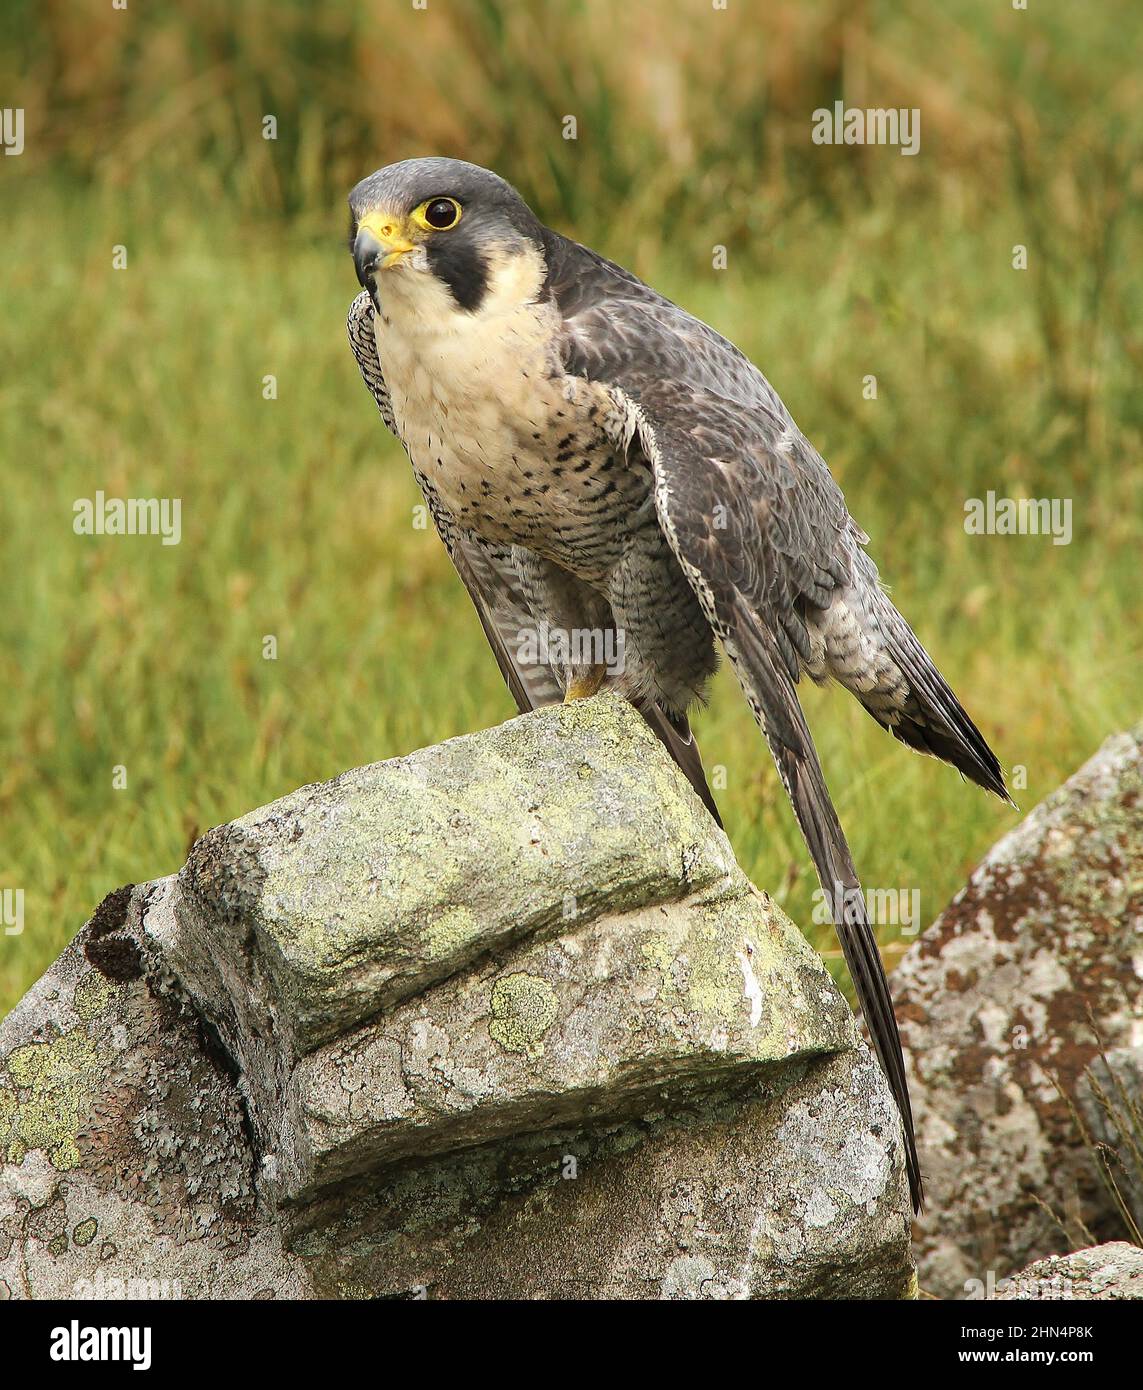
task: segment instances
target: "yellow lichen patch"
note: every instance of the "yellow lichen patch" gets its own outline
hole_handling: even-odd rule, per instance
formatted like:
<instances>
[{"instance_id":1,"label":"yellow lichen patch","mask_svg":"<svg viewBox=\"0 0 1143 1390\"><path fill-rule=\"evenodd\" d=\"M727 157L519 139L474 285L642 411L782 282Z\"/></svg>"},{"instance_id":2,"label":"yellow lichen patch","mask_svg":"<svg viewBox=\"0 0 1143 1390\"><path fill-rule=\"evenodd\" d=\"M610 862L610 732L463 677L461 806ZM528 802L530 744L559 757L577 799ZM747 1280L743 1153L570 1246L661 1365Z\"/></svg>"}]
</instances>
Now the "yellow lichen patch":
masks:
<instances>
[{"instance_id":1,"label":"yellow lichen patch","mask_svg":"<svg viewBox=\"0 0 1143 1390\"><path fill-rule=\"evenodd\" d=\"M642 943L641 952L648 966L655 968L665 976L670 969L677 953L678 943L665 933L659 933Z\"/></svg>"},{"instance_id":2,"label":"yellow lichen patch","mask_svg":"<svg viewBox=\"0 0 1143 1390\"><path fill-rule=\"evenodd\" d=\"M434 961L454 955L479 936L481 928L470 909L460 904L444 911L423 931L422 939L427 958Z\"/></svg>"},{"instance_id":3,"label":"yellow lichen patch","mask_svg":"<svg viewBox=\"0 0 1143 1390\"><path fill-rule=\"evenodd\" d=\"M12 1126L17 1107L16 1093L9 1087L0 1084L0 1161L20 1163L24 1156L23 1146L12 1138Z\"/></svg>"},{"instance_id":4,"label":"yellow lichen patch","mask_svg":"<svg viewBox=\"0 0 1143 1390\"><path fill-rule=\"evenodd\" d=\"M521 972L516 972L498 979L491 994L492 1019L489 1024L489 1035L508 1051L524 1052L531 1056L541 1055L543 1050L542 1038L555 1020L558 1010L556 995L551 985L542 977Z\"/></svg>"},{"instance_id":5,"label":"yellow lichen patch","mask_svg":"<svg viewBox=\"0 0 1143 1390\"><path fill-rule=\"evenodd\" d=\"M727 934L719 932L716 925L703 923L691 931L687 946L689 973L688 1004L690 1008L730 1023L741 1021L744 1015L742 977L735 956L730 952Z\"/></svg>"},{"instance_id":6,"label":"yellow lichen patch","mask_svg":"<svg viewBox=\"0 0 1143 1390\"><path fill-rule=\"evenodd\" d=\"M97 1232L98 1226L96 1219L92 1217L84 1220L77 1224L73 1231L73 1239L76 1246L83 1247L91 1244Z\"/></svg>"},{"instance_id":7,"label":"yellow lichen patch","mask_svg":"<svg viewBox=\"0 0 1143 1390\"><path fill-rule=\"evenodd\" d=\"M32 1092L26 1100L17 1099L8 1146L8 1161L20 1163L29 1149L45 1149L53 1166L62 1170L78 1167L81 1161L77 1141L84 1105L99 1079L99 1062L96 1050L83 1028L77 1028L49 1042L37 1042L15 1049L8 1058L8 1073L19 1088Z\"/></svg>"},{"instance_id":8,"label":"yellow lichen patch","mask_svg":"<svg viewBox=\"0 0 1143 1390\"><path fill-rule=\"evenodd\" d=\"M641 952L648 967L657 971L661 978L659 994L666 1003L731 1024L742 1021L744 1017L742 979L734 951L736 939L718 919L702 920L695 913L685 931L657 932L642 944Z\"/></svg>"},{"instance_id":9,"label":"yellow lichen patch","mask_svg":"<svg viewBox=\"0 0 1143 1390\"><path fill-rule=\"evenodd\" d=\"M106 1009L117 987L98 970L91 969L76 984L73 997L73 1004L77 1015L83 1022L90 1022Z\"/></svg>"}]
</instances>

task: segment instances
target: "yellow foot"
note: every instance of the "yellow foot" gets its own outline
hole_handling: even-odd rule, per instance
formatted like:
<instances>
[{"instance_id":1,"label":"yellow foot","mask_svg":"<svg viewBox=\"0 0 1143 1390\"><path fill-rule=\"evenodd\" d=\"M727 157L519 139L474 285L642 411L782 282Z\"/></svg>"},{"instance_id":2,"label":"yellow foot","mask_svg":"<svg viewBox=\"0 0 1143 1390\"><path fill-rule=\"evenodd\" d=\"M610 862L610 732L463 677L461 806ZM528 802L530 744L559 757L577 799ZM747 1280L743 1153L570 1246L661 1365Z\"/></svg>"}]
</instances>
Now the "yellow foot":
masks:
<instances>
[{"instance_id":1,"label":"yellow foot","mask_svg":"<svg viewBox=\"0 0 1143 1390\"><path fill-rule=\"evenodd\" d=\"M572 679L567 688L564 699L565 703L581 699L589 698L597 693L603 684L607 673L606 664L592 665L585 671L579 673Z\"/></svg>"}]
</instances>

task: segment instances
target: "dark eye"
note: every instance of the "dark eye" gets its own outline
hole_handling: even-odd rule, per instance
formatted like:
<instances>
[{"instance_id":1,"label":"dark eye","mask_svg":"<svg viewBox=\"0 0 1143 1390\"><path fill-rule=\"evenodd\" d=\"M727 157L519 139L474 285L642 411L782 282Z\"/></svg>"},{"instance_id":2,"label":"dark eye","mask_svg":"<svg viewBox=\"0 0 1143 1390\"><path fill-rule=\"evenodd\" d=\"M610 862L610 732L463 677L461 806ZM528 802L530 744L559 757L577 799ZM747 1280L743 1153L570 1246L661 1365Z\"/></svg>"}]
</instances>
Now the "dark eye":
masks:
<instances>
[{"instance_id":1,"label":"dark eye","mask_svg":"<svg viewBox=\"0 0 1143 1390\"><path fill-rule=\"evenodd\" d=\"M446 230L455 226L459 222L461 211L459 204L452 199L443 197L431 200L424 207L423 214L424 222L434 230Z\"/></svg>"}]
</instances>

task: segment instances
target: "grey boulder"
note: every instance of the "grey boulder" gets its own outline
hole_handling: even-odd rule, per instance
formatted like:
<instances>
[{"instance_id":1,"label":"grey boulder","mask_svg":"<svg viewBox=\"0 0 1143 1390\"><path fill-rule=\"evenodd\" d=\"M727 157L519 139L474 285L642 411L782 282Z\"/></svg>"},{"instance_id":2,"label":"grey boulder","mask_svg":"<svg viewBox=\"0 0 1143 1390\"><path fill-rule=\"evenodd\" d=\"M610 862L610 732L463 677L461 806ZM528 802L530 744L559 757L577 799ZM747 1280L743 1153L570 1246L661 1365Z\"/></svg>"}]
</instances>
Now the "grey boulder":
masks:
<instances>
[{"instance_id":1,"label":"grey boulder","mask_svg":"<svg viewBox=\"0 0 1143 1390\"><path fill-rule=\"evenodd\" d=\"M550 709L295 793L202 837L179 874L112 895L0 1030L0 1291L20 1296L114 1296L132 1278L183 1297L899 1297L914 1291L899 1122L883 1079L821 961L778 908L744 878L726 841L638 715L623 702L606 698Z\"/></svg>"},{"instance_id":2,"label":"grey boulder","mask_svg":"<svg viewBox=\"0 0 1143 1390\"><path fill-rule=\"evenodd\" d=\"M971 1281L1008 1275L1035 1259L1122 1230L1075 1121L1085 1071L1101 1050L1138 1043L1143 1004L1143 732L1142 728L1110 738L1092 759L989 852L963 889L902 960L891 980L907 1058L928 1203L917 1229L920 1287L943 1297L962 1297Z\"/></svg>"},{"instance_id":3,"label":"grey boulder","mask_svg":"<svg viewBox=\"0 0 1143 1390\"><path fill-rule=\"evenodd\" d=\"M1143 1249L1125 1242L1112 1242L1037 1261L998 1286L994 1296L999 1301L1102 1300L1107 1301L1143 1299Z\"/></svg>"}]
</instances>

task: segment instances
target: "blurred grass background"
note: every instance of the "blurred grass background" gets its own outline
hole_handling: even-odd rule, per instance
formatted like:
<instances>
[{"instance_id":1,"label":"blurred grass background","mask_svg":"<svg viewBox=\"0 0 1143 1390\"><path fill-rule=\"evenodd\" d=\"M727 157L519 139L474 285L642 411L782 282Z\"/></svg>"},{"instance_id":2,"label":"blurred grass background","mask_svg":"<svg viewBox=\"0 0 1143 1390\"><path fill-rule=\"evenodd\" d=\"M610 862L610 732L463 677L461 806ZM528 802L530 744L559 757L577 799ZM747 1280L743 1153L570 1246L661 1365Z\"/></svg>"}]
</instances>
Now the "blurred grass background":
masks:
<instances>
[{"instance_id":1,"label":"blurred grass background","mask_svg":"<svg viewBox=\"0 0 1143 1390\"><path fill-rule=\"evenodd\" d=\"M346 190L373 167L413 154L446 153L490 165L516 183L546 221L622 262L731 337L761 365L837 475L895 597L1008 767L1026 767L1025 810L1140 712L1143 299L1140 286L1143 101L1136 0L1010 8L990 0L710 4L710 0L430 0L426 11L395 0L257 0L111 8L105 0L7 0L0 24L0 93L26 113L26 153L0 160L0 517L0 633L7 677L0 707L0 887L25 890L25 931L0 937L0 1012L12 1006L111 887L174 871L195 835L303 783L504 719L513 711L464 594L434 536L412 527L416 485L359 381L342 326L356 283L344 244ZM894 743L838 691L804 693L836 800L867 886L920 888L927 923L1016 815ZM832 933L811 923L813 875L766 752L732 679L723 672L699 726L708 765L726 767L723 813L743 865L828 952ZM183 542L74 536L72 503L101 489L109 496L182 498ZM841 97L849 106L920 107L921 151L811 145L811 112ZM1074 541L965 535L964 499L998 495L1073 498ZM909 943L890 927L882 936L889 960ZM1012 269L1014 244L1028 245L1029 270ZM113 245L128 247L128 269L112 271ZM563 116L577 116L578 140L560 138ZM713 246L728 247L728 269L712 270ZM877 375L878 400L862 399L864 375ZM264 375L277 376L278 400L262 399ZM277 636L278 660L263 660L264 635ZM277 141L261 138L265 115L277 117Z\"/></svg>"}]
</instances>

